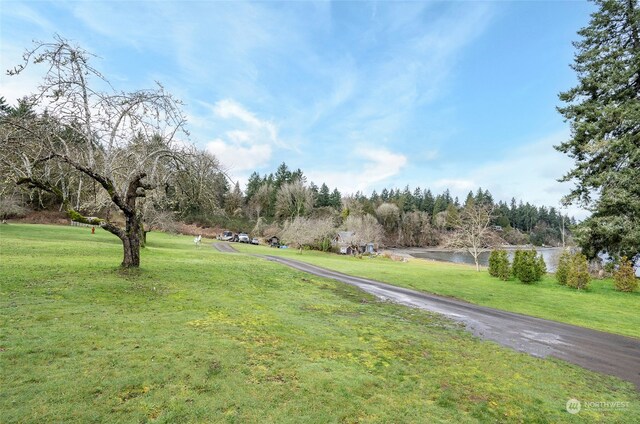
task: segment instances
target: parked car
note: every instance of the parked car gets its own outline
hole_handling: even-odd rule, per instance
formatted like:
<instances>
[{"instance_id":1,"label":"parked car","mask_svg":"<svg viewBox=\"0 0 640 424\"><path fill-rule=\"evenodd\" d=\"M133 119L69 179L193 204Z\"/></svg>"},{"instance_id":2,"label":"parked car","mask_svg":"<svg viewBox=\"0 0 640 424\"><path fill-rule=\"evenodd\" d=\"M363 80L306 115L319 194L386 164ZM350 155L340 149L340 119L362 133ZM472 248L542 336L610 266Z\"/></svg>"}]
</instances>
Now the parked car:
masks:
<instances>
[{"instance_id":1,"label":"parked car","mask_svg":"<svg viewBox=\"0 0 640 424\"><path fill-rule=\"evenodd\" d=\"M254 238L251 240L251 244L258 245L259 243L259 242L258 238Z\"/></svg>"},{"instance_id":2,"label":"parked car","mask_svg":"<svg viewBox=\"0 0 640 424\"><path fill-rule=\"evenodd\" d=\"M224 241L234 241L235 236L233 232L229 231L223 231L223 233L219 236L219 240Z\"/></svg>"},{"instance_id":3,"label":"parked car","mask_svg":"<svg viewBox=\"0 0 640 424\"><path fill-rule=\"evenodd\" d=\"M240 233L239 235L238 233L238 240L236 241L243 243L250 243L250 239L248 235L244 233Z\"/></svg>"}]
</instances>

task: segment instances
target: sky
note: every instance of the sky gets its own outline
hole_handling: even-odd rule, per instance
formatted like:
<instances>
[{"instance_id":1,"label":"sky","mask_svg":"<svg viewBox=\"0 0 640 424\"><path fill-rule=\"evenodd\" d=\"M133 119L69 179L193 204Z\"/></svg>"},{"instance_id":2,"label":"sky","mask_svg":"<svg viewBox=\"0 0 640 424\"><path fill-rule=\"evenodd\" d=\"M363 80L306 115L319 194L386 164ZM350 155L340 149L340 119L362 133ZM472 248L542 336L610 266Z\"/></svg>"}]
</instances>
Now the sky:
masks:
<instances>
[{"instance_id":1,"label":"sky","mask_svg":"<svg viewBox=\"0 0 640 424\"><path fill-rule=\"evenodd\" d=\"M463 200L470 190L488 189L496 200L521 199L538 205L557 206L572 184L556 182L572 167L572 160L552 148L570 137L570 127L555 109L561 104L557 95L577 84L576 74L571 70L578 30L587 25L595 5L580 1L318 2L296 1L225 2L221 1L1 1L0 8L0 94L14 105L16 99L35 91L44 69L32 67L18 77L7 77L3 71L20 63L22 53L34 40L51 41L56 33L97 55L94 64L118 90L130 91L153 87L156 81L184 102L192 143L218 156L233 180L244 184L251 173L269 174L283 161L292 169L301 168L310 182L336 187L344 194L392 188L429 188L436 194L448 189ZM588 214L573 205L565 210L579 219Z\"/></svg>"}]
</instances>

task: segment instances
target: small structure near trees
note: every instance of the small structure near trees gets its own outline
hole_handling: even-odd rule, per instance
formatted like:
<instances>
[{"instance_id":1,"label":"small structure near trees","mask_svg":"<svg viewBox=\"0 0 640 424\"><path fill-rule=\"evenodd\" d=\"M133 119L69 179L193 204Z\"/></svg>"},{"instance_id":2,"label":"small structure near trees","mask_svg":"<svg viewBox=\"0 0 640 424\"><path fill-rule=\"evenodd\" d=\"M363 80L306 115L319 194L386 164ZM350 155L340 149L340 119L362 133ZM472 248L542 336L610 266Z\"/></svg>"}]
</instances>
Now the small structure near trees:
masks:
<instances>
[{"instance_id":1,"label":"small structure near trees","mask_svg":"<svg viewBox=\"0 0 640 424\"><path fill-rule=\"evenodd\" d=\"M271 247L279 247L280 245L280 238L275 235L271 236L268 236L266 239L267 244Z\"/></svg>"},{"instance_id":2,"label":"small structure near trees","mask_svg":"<svg viewBox=\"0 0 640 424\"><path fill-rule=\"evenodd\" d=\"M285 223L284 227L281 233L281 237L283 241L296 247L302 252L304 247L316 247L321 248L328 243L326 242L331 240L334 229L332 220L328 219L312 219L300 216L296 216L295 218Z\"/></svg>"},{"instance_id":3,"label":"small structure near trees","mask_svg":"<svg viewBox=\"0 0 640 424\"><path fill-rule=\"evenodd\" d=\"M354 233L351 231L341 231L333 238L332 243L334 247L337 247L340 254L345 254L349 255L354 253L353 246L352 248Z\"/></svg>"},{"instance_id":4,"label":"small structure near trees","mask_svg":"<svg viewBox=\"0 0 640 424\"><path fill-rule=\"evenodd\" d=\"M340 253L344 254L375 253L384 237L384 232L383 228L378 222L376 218L368 214L362 215L349 215L345 222L346 231L339 232L333 241L333 245L338 247Z\"/></svg>"}]
</instances>

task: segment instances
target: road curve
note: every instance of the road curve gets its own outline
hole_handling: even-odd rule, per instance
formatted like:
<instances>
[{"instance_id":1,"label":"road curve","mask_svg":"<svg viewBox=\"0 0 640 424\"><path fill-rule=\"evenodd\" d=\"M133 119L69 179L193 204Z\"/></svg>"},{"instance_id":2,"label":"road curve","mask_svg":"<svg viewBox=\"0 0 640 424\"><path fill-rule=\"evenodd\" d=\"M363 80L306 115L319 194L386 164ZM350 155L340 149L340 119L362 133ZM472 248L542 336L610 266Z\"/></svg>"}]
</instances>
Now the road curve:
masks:
<instances>
[{"instance_id":1,"label":"road curve","mask_svg":"<svg viewBox=\"0 0 640 424\"><path fill-rule=\"evenodd\" d=\"M640 340L623 336L481 306L450 298L429 294L368 279L348 275L287 258L265 255L263 258L318 276L337 280L357 287L382 299L439 313L465 324L467 329L481 338L492 340L502 345L539 357L552 356L578 365L590 370L612 375L631 382L640 390Z\"/></svg>"}]
</instances>

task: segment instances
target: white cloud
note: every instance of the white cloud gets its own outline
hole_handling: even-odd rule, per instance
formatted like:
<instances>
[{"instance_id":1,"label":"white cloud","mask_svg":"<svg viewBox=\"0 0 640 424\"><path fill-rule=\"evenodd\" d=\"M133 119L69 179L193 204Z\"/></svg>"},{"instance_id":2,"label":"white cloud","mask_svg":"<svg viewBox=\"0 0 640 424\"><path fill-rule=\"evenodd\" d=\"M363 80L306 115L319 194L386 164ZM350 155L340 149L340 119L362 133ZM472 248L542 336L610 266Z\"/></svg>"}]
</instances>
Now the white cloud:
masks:
<instances>
[{"instance_id":1,"label":"white cloud","mask_svg":"<svg viewBox=\"0 0 640 424\"><path fill-rule=\"evenodd\" d=\"M358 159L357 164L352 167L337 171L328 171L312 170L306 173L310 181L314 181L319 183L324 182L330 187L337 187L342 193L354 193L357 191L366 192L377 183L387 180L387 179L400 173L407 163L407 158L404 154L394 153L385 149L373 148L369 148L365 146L360 146L354 150L353 155Z\"/></svg>"},{"instance_id":2,"label":"white cloud","mask_svg":"<svg viewBox=\"0 0 640 424\"><path fill-rule=\"evenodd\" d=\"M442 179L435 182L436 187L451 189L453 195L464 197L469 190L474 190L481 187L490 191L496 200L509 201L512 197L540 206L550 206L559 207L562 196L568 193L571 187L571 183L561 183L557 181L572 167L573 163L572 159L555 150L553 146L559 144L569 138L568 130L564 130L516 148L490 162L473 167L464 172L457 172L455 177ZM566 209L569 214L581 219L588 216L588 212L576 206L571 206ZM451 170L446 174L454 174Z\"/></svg>"},{"instance_id":3,"label":"white cloud","mask_svg":"<svg viewBox=\"0 0 640 424\"><path fill-rule=\"evenodd\" d=\"M233 172L252 170L260 167L266 164L272 155L272 149L270 145L266 144L241 145L228 143L221 139L217 139L207 144L206 150L216 156L225 169L229 169Z\"/></svg>"},{"instance_id":4,"label":"white cloud","mask_svg":"<svg viewBox=\"0 0 640 424\"><path fill-rule=\"evenodd\" d=\"M366 161L361 174L363 179L362 183L367 185L384 180L394 175L398 174L407 163L407 159L404 155L391 152L385 149L373 149L361 147L355 152Z\"/></svg>"},{"instance_id":5,"label":"white cloud","mask_svg":"<svg viewBox=\"0 0 640 424\"><path fill-rule=\"evenodd\" d=\"M229 99L224 99L216 103L212 109L216 116L225 119L236 119L243 123L254 136L259 134L263 137L267 137L269 142L279 147L289 147L279 139L276 127L273 123L268 121L259 119L252 113L246 109L236 101ZM249 134L245 131L231 131L227 134L235 138L240 135L245 139L241 141L248 141Z\"/></svg>"},{"instance_id":6,"label":"white cloud","mask_svg":"<svg viewBox=\"0 0 640 424\"><path fill-rule=\"evenodd\" d=\"M215 131L222 132L218 137L206 145L206 149L217 157L225 167L235 174L245 171L254 170L267 165L271 159L274 148L290 148L285 142L279 139L277 126L270 121L261 119L255 114L248 110L244 106L232 99L223 99L212 105L201 103L214 114L207 119L195 118L195 122L213 124ZM226 130L220 131L223 127Z\"/></svg>"}]
</instances>

